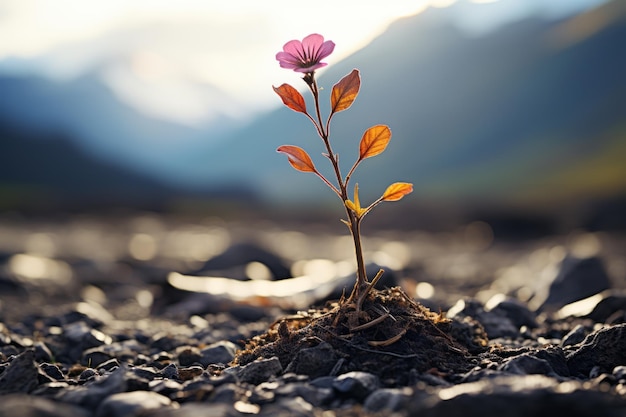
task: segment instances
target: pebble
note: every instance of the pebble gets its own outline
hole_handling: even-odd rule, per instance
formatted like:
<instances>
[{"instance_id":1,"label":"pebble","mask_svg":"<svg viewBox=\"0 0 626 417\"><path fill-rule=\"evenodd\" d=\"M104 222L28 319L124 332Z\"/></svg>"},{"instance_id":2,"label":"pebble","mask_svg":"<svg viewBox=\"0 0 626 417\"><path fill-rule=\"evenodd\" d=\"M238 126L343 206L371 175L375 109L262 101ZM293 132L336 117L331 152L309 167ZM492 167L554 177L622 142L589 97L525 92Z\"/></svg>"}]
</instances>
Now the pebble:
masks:
<instances>
[{"instance_id":1,"label":"pebble","mask_svg":"<svg viewBox=\"0 0 626 417\"><path fill-rule=\"evenodd\" d=\"M102 402L98 408L95 417L130 417L137 416L141 414L147 414L147 412L165 407L174 407L172 401L167 397L155 392L147 391L134 391L132 392L124 392L111 395Z\"/></svg>"},{"instance_id":2,"label":"pebble","mask_svg":"<svg viewBox=\"0 0 626 417\"><path fill-rule=\"evenodd\" d=\"M583 258L572 256L566 256L559 266L558 272L550 282L546 289L547 293L539 309L543 311L554 311L568 304L591 296L609 289L613 286L606 270L603 260L599 257L595 256Z\"/></svg>"}]
</instances>

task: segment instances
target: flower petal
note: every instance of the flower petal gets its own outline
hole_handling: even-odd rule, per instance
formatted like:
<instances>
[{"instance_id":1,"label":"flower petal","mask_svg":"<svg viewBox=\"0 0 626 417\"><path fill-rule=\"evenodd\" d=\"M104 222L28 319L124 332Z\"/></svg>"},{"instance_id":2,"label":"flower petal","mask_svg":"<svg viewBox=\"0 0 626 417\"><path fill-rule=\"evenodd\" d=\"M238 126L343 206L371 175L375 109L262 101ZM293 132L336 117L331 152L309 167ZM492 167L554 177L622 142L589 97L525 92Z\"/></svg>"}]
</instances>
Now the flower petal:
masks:
<instances>
[{"instance_id":1,"label":"flower petal","mask_svg":"<svg viewBox=\"0 0 626 417\"><path fill-rule=\"evenodd\" d=\"M283 51L294 56L294 57L298 57L301 58L303 47L302 42L297 40L292 40L288 42L283 46Z\"/></svg>"},{"instance_id":2,"label":"flower petal","mask_svg":"<svg viewBox=\"0 0 626 417\"><path fill-rule=\"evenodd\" d=\"M320 60L328 56L333 52L335 47L335 43L331 41L327 41L322 44L322 45L318 51L316 59Z\"/></svg>"},{"instance_id":3,"label":"flower petal","mask_svg":"<svg viewBox=\"0 0 626 417\"><path fill-rule=\"evenodd\" d=\"M322 35L314 33L307 36L302 40L302 46L305 51L311 50L316 51L321 47L324 42L324 38Z\"/></svg>"}]
</instances>

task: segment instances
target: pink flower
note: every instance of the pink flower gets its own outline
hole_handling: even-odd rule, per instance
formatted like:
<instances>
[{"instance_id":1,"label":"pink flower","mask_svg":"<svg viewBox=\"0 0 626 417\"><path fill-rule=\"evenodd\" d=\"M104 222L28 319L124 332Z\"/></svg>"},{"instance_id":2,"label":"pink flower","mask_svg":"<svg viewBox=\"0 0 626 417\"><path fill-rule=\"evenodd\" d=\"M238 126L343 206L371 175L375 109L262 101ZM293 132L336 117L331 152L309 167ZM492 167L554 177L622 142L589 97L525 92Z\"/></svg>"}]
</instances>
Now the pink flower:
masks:
<instances>
[{"instance_id":1,"label":"pink flower","mask_svg":"<svg viewBox=\"0 0 626 417\"><path fill-rule=\"evenodd\" d=\"M321 60L328 56L333 52L335 45L333 41L324 41L324 36L317 34L312 34L305 37L302 41L292 40L286 43L283 47L283 51L276 54L276 58L279 62L281 68L292 69L297 72L306 73L312 73L317 69L326 66Z\"/></svg>"}]
</instances>

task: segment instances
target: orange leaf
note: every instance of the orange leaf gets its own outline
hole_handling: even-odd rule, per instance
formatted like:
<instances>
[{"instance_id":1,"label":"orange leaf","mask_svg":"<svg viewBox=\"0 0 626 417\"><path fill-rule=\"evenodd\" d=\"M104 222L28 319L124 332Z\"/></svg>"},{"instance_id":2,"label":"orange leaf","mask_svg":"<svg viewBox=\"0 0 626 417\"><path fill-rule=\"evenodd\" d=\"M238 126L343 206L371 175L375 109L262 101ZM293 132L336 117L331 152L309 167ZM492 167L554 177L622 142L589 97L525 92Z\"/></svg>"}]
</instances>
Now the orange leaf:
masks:
<instances>
[{"instance_id":1,"label":"orange leaf","mask_svg":"<svg viewBox=\"0 0 626 417\"><path fill-rule=\"evenodd\" d=\"M286 145L278 147L277 152L285 153L288 157L289 162L293 168L299 171L306 172L317 172L317 171L309 155L301 148L296 146Z\"/></svg>"},{"instance_id":2,"label":"orange leaf","mask_svg":"<svg viewBox=\"0 0 626 417\"><path fill-rule=\"evenodd\" d=\"M362 160L371 157L375 156L383 152L386 148L391 138L391 131L387 125L377 125L368 129L363 136L360 143L360 154L359 158Z\"/></svg>"},{"instance_id":3,"label":"orange leaf","mask_svg":"<svg viewBox=\"0 0 626 417\"><path fill-rule=\"evenodd\" d=\"M353 69L351 73L347 75L334 85L331 94L331 115L349 108L355 100L360 88L360 77L358 69Z\"/></svg>"},{"instance_id":4,"label":"orange leaf","mask_svg":"<svg viewBox=\"0 0 626 417\"><path fill-rule=\"evenodd\" d=\"M401 199L406 195L413 191L413 185L410 183L398 182L389 186L386 190L381 198L382 201L397 201Z\"/></svg>"},{"instance_id":5,"label":"orange leaf","mask_svg":"<svg viewBox=\"0 0 626 417\"><path fill-rule=\"evenodd\" d=\"M306 104L304 99L302 95L293 87L285 83L278 87L273 87L274 91L279 95L285 105L291 109L295 111L307 114Z\"/></svg>"}]
</instances>

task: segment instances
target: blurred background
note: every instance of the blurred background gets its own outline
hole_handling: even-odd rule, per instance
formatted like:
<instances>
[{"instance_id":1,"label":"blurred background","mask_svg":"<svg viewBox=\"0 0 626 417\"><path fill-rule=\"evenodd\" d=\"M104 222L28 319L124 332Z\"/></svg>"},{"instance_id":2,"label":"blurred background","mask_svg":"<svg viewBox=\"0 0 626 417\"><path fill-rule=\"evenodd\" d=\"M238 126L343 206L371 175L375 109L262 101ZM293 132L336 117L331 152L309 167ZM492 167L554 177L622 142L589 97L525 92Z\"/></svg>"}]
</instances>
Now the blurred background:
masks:
<instances>
[{"instance_id":1,"label":"blurred background","mask_svg":"<svg viewBox=\"0 0 626 417\"><path fill-rule=\"evenodd\" d=\"M322 145L308 119L284 107L271 88L286 82L307 93L297 73L280 69L274 57L285 42L318 32L338 45L318 77L325 103L333 84L356 67L361 71L362 89L353 108L334 117L331 137L346 172L355 160L362 133L373 124L388 124L394 135L385 153L364 162L354 176L365 202L376 199L392 181L414 182L414 193L399 203L388 204L371 216L371 225L435 229L478 220L506 230L554 232L580 227L592 230L626 230L626 2L622 0L440 0L371 2L319 0L305 9L289 1L155 1L3 0L0 4L0 214L39 214L146 210L161 213L304 220L341 217L342 206L316 176L295 172L275 149L284 143L305 147L321 171L332 175L324 160Z\"/></svg>"}]
</instances>

